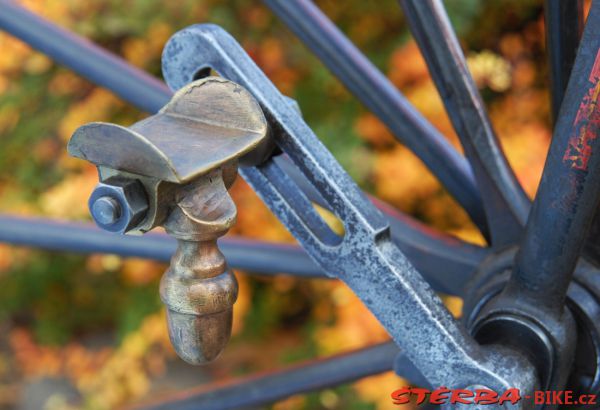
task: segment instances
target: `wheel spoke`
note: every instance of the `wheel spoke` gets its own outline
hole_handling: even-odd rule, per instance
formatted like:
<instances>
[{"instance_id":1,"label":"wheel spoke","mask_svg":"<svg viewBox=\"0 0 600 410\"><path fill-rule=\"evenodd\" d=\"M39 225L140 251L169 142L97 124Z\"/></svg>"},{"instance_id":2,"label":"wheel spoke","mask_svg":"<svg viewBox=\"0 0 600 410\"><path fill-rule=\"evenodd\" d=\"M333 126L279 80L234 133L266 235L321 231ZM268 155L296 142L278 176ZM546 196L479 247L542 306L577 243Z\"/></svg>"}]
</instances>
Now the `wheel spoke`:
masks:
<instances>
[{"instance_id":1,"label":"wheel spoke","mask_svg":"<svg viewBox=\"0 0 600 410\"><path fill-rule=\"evenodd\" d=\"M597 103L600 92L600 2L594 1L590 12L557 123L539 189L531 211L522 243L516 258L516 265L508 287L529 300L560 312L564 302L565 295L593 216L600 201L600 123L600 108Z\"/></svg>"},{"instance_id":2,"label":"wheel spoke","mask_svg":"<svg viewBox=\"0 0 600 410\"><path fill-rule=\"evenodd\" d=\"M151 410L223 410L249 408L265 405L290 396L328 388L354 381L361 378L391 370L395 358L399 351L394 343L390 342L362 349L353 352L294 366L290 368L256 376L250 376L224 385L210 386L178 394L173 397L165 399L158 403L142 405L135 408ZM410 378L410 374L405 375Z\"/></svg>"},{"instance_id":3,"label":"wheel spoke","mask_svg":"<svg viewBox=\"0 0 600 410\"><path fill-rule=\"evenodd\" d=\"M442 2L438 0L400 0L401 4L414 37L420 48L455 129L463 145L466 156L472 167L483 201L492 243L499 246L515 243L526 221L529 208L529 200L516 179L503 153L486 112L484 104L470 75L458 40L452 28Z\"/></svg>"},{"instance_id":4,"label":"wheel spoke","mask_svg":"<svg viewBox=\"0 0 600 410\"><path fill-rule=\"evenodd\" d=\"M128 236L112 234L88 224L0 215L0 242L37 247L50 250L84 253L107 253L127 257L145 258L168 263L176 248L176 241L166 234L158 233L149 233L143 236ZM233 268L266 274L274 274L285 273L308 278L322 278L326 277L300 247L296 246L228 236L219 241L219 245L225 255L228 262Z\"/></svg>"},{"instance_id":5,"label":"wheel spoke","mask_svg":"<svg viewBox=\"0 0 600 410\"><path fill-rule=\"evenodd\" d=\"M167 234L152 233L142 236L125 236L113 235L88 224L0 215L0 242L58 251L85 253L107 253L127 257L139 257L168 263L177 245ZM468 281L474 273L477 267L488 254L487 250L435 232L403 215L399 214L393 218L405 218L404 224L391 219L394 241L420 271L424 277L435 290L448 294L461 296ZM229 236L219 242L228 261L233 268L269 275L283 273L305 278L327 278L320 268L316 266L303 249L295 245L274 243ZM376 203L386 214L397 212L381 202Z\"/></svg>"},{"instance_id":6,"label":"wheel spoke","mask_svg":"<svg viewBox=\"0 0 600 410\"><path fill-rule=\"evenodd\" d=\"M480 197L471 171L466 161L430 123L424 119L396 88L310 0L263 0L307 46L311 49L328 68L349 90L389 128L394 136L412 150L428 167L467 212L471 218L483 233L487 235L487 228Z\"/></svg>"},{"instance_id":7,"label":"wheel spoke","mask_svg":"<svg viewBox=\"0 0 600 410\"><path fill-rule=\"evenodd\" d=\"M545 18L546 42L552 99L552 116L554 120L558 117L559 110L563 99L577 51L584 23L583 12L583 0L545 0Z\"/></svg>"},{"instance_id":8,"label":"wheel spoke","mask_svg":"<svg viewBox=\"0 0 600 410\"><path fill-rule=\"evenodd\" d=\"M117 95L144 111L156 112L169 101L171 93L164 83L152 76L130 65L125 61L115 56L84 38L69 32L47 21L32 13L10 0L0 0L0 29L9 33L29 44L59 63L64 65L96 84L109 89ZM136 81L130 81L133 76Z\"/></svg>"},{"instance_id":9,"label":"wheel spoke","mask_svg":"<svg viewBox=\"0 0 600 410\"><path fill-rule=\"evenodd\" d=\"M171 97L171 91L160 81L129 65L122 59L6 0L0 0L0 27L47 54L58 62L72 69L84 77L118 94L124 99L141 109L153 113L159 110ZM378 207L384 210L390 222L394 241L426 279L431 277L434 288L445 293L461 295L466 282L488 252L482 248L470 245L449 236L438 233L378 202ZM105 243L114 245L109 252L130 256L144 257L148 255L143 248L144 238L112 237ZM302 175L284 158L275 159L314 203L325 204L303 179ZM21 230L23 226L10 225L18 228L22 239L21 244L37 246L48 246L39 243L40 238L31 231ZM69 246L77 245L57 228L48 233L63 238L50 249L70 250ZM98 235L95 230L85 237L88 245L90 252L105 252L101 246L94 245L94 236ZM11 242L11 235L16 235L15 231L6 231L5 219L0 234L3 241ZM159 254L168 261L171 248L165 248ZM117 75L111 75L111 67L116 67ZM284 268L279 271L291 273L292 268ZM309 269L300 275L310 275L313 271ZM298 267L305 268L305 264L299 262ZM152 249L152 240L146 244ZM134 247L131 252L128 247Z\"/></svg>"}]
</instances>

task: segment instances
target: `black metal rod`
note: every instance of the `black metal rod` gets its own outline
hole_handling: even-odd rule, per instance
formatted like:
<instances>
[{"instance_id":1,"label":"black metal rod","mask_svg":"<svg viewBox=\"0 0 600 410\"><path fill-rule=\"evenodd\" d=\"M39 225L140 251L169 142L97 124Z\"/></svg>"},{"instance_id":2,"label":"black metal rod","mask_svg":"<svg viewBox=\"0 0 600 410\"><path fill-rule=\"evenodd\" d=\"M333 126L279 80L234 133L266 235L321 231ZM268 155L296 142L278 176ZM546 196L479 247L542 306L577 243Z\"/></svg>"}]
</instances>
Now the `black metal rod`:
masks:
<instances>
[{"instance_id":1,"label":"black metal rod","mask_svg":"<svg viewBox=\"0 0 600 410\"><path fill-rule=\"evenodd\" d=\"M137 257L168 262L176 248L176 241L164 233L151 233L141 236L128 236L111 234L89 224L39 219L21 218L0 215L0 241L18 245L34 246L45 249L83 253L106 253L129 257ZM219 245L231 267L263 274L273 274L286 273L309 278L321 278L326 277L322 271L308 256L303 249L298 246L243 239L229 236L220 240Z\"/></svg>"},{"instance_id":2,"label":"black metal rod","mask_svg":"<svg viewBox=\"0 0 600 410\"><path fill-rule=\"evenodd\" d=\"M147 403L134 407L150 410L221 410L255 408L294 395L323 389L354 381L358 379L392 370L394 358L398 354L399 350L394 343L389 342L356 351L298 365L286 369L265 374L254 375L234 381L225 385L209 386L187 392L179 393L160 402Z\"/></svg>"},{"instance_id":3,"label":"black metal rod","mask_svg":"<svg viewBox=\"0 0 600 410\"><path fill-rule=\"evenodd\" d=\"M127 257L136 257L165 262L169 261L176 248L176 241L166 234L150 232L142 236L115 235L97 228L91 224L50 220L38 218L25 218L6 215L0 215L0 242L16 245L37 247L49 250L83 253L107 253ZM472 275L476 267L488 254L481 248L469 246L449 237L440 239L445 241L443 246L439 246L421 231L422 227L417 226L400 225L401 233L412 237L413 241L404 243L403 250L407 256L414 257L417 261L416 266L434 289L447 294L462 295L466 284ZM245 239L229 235L218 242L230 265L234 268L265 275L280 274L289 274L306 278L327 278L320 268L314 263L302 248L296 245L284 244ZM418 256L428 254L427 258Z\"/></svg>"},{"instance_id":4,"label":"black metal rod","mask_svg":"<svg viewBox=\"0 0 600 410\"><path fill-rule=\"evenodd\" d=\"M583 0L545 0L545 20L546 42L552 99L552 115L553 121L557 118L570 75L583 29L584 18L583 13Z\"/></svg>"},{"instance_id":5,"label":"black metal rod","mask_svg":"<svg viewBox=\"0 0 600 410\"><path fill-rule=\"evenodd\" d=\"M527 218L530 202L516 178L503 153L488 116L483 101L469 72L464 55L441 0L399 0L411 31L419 46L454 127L462 143L467 158L473 169L485 209L492 246L504 246L515 243L519 238Z\"/></svg>"},{"instance_id":6,"label":"black metal rod","mask_svg":"<svg viewBox=\"0 0 600 410\"><path fill-rule=\"evenodd\" d=\"M400 92L393 85L310 0L263 0L301 40L311 49L328 68L363 104L382 120L395 136L410 148L428 167L463 207L483 233L487 231L485 216L481 203L481 198L470 168L466 161L430 123L422 117Z\"/></svg>"},{"instance_id":7,"label":"black metal rod","mask_svg":"<svg viewBox=\"0 0 600 410\"><path fill-rule=\"evenodd\" d=\"M50 57L75 70L84 77L94 81L98 78L103 79L99 83L139 108L153 113L159 110L173 94L163 83L140 70L130 66L122 59L53 24L22 8L9 0L0 0L0 28L22 39L35 48L47 53ZM377 206L388 216L394 241L424 277L429 280L434 288L448 294L461 295L467 280L471 277L479 263L486 257L488 250L468 244L449 236L434 231L380 201L376 201ZM127 256L153 257L137 245L146 243L150 246L153 241L144 242L144 238L119 238L111 236L111 241L114 245L109 252ZM324 201L292 164L283 157L276 160L313 202L325 205ZM68 239L68 233L57 228L53 232L60 247L53 249L69 250L67 243L75 244ZM26 238L21 230L21 244L35 246L40 239L35 234L35 228L30 228ZM91 232L85 242L90 244L88 252L103 252L103 245L95 244ZM127 66L126 70L119 71L121 77L113 76L110 72L112 66L118 67ZM12 242L7 233L0 232L5 241ZM280 271L290 273L291 267ZM99 235L99 230L94 230L93 235ZM169 258L170 252L162 256ZM18 24L12 20L22 20Z\"/></svg>"},{"instance_id":8,"label":"black metal rod","mask_svg":"<svg viewBox=\"0 0 600 410\"><path fill-rule=\"evenodd\" d=\"M68 67L92 82L110 90L125 100L145 111L156 112L170 100L171 92L166 85L154 77L129 65L128 63L85 39L69 32L47 21L32 13L10 0L0 0L0 29L5 31L24 41L59 63ZM130 80L135 77L135 81Z\"/></svg>"},{"instance_id":9,"label":"black metal rod","mask_svg":"<svg viewBox=\"0 0 600 410\"><path fill-rule=\"evenodd\" d=\"M582 40L555 129L544 171L516 260L516 266L507 290L554 311L562 312L566 292L600 199L600 109L598 105L600 92L600 1L594 1L586 23Z\"/></svg>"}]
</instances>

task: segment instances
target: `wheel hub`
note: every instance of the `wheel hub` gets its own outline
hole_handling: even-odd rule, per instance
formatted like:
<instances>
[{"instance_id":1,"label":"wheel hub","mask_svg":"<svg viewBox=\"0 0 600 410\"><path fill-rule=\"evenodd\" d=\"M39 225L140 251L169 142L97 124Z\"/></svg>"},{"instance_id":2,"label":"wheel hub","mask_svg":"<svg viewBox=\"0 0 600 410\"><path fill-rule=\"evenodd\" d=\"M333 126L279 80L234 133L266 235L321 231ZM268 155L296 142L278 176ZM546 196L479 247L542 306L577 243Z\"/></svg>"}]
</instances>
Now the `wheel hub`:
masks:
<instances>
[{"instance_id":1,"label":"wheel hub","mask_svg":"<svg viewBox=\"0 0 600 410\"><path fill-rule=\"evenodd\" d=\"M541 315L526 315L520 312L495 308L490 312L490 307L498 303L498 297L508 281L513 265L517 248L510 248L495 254L485 260L469 283L464 300L463 321L475 338L482 344L500 343L505 344L521 351L528 355L537 368L543 387L552 386L553 372L557 372L558 361L562 355L567 355L568 345L575 345L574 360L570 368L566 389L582 393L600 393L600 277L596 268L585 261L581 261L576 269L567 294L567 306L574 320L576 328L576 340L570 334L561 335L552 330L557 328L552 318Z\"/></svg>"}]
</instances>

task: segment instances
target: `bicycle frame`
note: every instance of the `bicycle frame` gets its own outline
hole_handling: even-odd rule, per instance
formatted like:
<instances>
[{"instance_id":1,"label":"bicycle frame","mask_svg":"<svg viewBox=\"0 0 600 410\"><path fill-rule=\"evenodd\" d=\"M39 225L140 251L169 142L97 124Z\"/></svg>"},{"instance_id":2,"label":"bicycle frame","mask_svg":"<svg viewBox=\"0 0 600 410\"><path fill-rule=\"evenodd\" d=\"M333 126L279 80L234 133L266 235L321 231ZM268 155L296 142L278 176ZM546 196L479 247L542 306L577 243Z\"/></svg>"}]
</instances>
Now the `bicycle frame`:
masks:
<instances>
[{"instance_id":1,"label":"bicycle frame","mask_svg":"<svg viewBox=\"0 0 600 410\"><path fill-rule=\"evenodd\" d=\"M538 383L530 363L518 354L479 346L448 313L430 288L462 296L465 284L492 250L512 245L525 228L530 205L500 150L480 99L468 73L460 49L439 2L402 1L407 20L433 72L434 79L462 141L473 170L409 104L311 2L303 1L265 0L268 5L299 35L365 105L383 120L396 135L409 135L404 142L416 152L458 199L493 247L481 248L435 233L376 200L371 201L358 189L299 116L232 38L215 25L193 26L175 35L167 44L163 57L163 73L173 91L196 78L207 67L247 88L261 104L280 148L288 155L240 172L303 246L316 265L298 248L233 239L223 245L234 266L269 273L284 271L300 276L321 277L325 274L344 280L373 312L402 349L401 355L389 345L380 346L373 366L341 378L326 370L320 383L304 383L316 369L364 361L365 351L280 375L282 387L290 380L299 380L297 389L273 388L244 404L256 404L390 369L389 358L397 354L396 370L418 381L424 376L429 384L461 388L472 385L475 380L498 391L516 386L530 392ZM155 113L171 95L162 83L112 56L4 0L0 12L0 27L144 110ZM74 241L59 227L45 221L30 222L2 216L0 240L73 251L108 251L127 256L156 256L165 261L174 245L162 236L118 240L108 245L101 241L99 231L84 226L77 229L86 244L74 247ZM590 84L575 80L563 98L570 67L553 70L554 107L564 99L576 108ZM551 59L555 66L574 59L579 36L571 33L568 39L553 32L548 41L561 44ZM312 208L311 201L327 206L344 223L345 233L342 239L331 235ZM594 44L589 33L573 70L584 73L594 64ZM547 17L558 19L557 25L564 28L581 19L581 11L559 15L562 10L548 1ZM166 408L190 408L213 396L201 394L163 404ZM567 211L585 221L599 200L593 191L584 210ZM565 110L563 122L557 114L557 126L562 133L573 125L566 121L575 114ZM33 226L54 237L52 244L30 235ZM597 12L589 17L586 31L592 33L600 17ZM568 262L575 261L585 237L568 249L573 255ZM237 385L239 389L273 379L266 377ZM405 326L401 319L410 317L419 323L419 328ZM291 256L299 262L293 272L286 266ZM521 276L513 276L513 283L527 274L521 261ZM594 180L583 180L583 189L591 189ZM527 235L537 232L528 225ZM458 98L468 94L467 104ZM150 246L162 248L156 255ZM579 225L565 228L583 230Z\"/></svg>"}]
</instances>

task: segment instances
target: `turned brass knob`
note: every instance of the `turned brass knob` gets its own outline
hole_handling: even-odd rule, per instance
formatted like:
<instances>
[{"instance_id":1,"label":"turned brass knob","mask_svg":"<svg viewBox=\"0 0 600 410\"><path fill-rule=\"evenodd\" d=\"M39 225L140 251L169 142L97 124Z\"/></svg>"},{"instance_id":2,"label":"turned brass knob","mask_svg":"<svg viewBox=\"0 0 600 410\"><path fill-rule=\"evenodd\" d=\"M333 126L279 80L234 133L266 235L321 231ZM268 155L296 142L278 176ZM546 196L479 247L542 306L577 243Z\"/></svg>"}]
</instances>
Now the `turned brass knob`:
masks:
<instances>
[{"instance_id":1,"label":"turned brass knob","mask_svg":"<svg viewBox=\"0 0 600 410\"><path fill-rule=\"evenodd\" d=\"M129 127L106 123L93 123L82 126L75 132L68 145L70 154L94 163L99 169L100 182L90 197L90 212L99 227L115 233L142 234L157 226L163 226L167 232L178 240L178 247L160 284L161 299L166 306L170 338L179 356L189 363L199 364L214 360L223 349L230 337L233 305L237 297L237 282L217 244L217 239L228 231L235 221L237 209L227 191L236 177L238 162L257 162L274 147L267 137L267 124L259 105L247 91L233 82L217 77L209 77L192 83L178 91L171 100L159 113Z\"/></svg>"}]
</instances>

